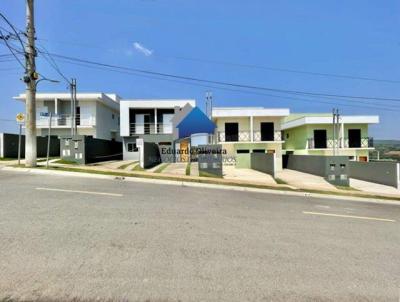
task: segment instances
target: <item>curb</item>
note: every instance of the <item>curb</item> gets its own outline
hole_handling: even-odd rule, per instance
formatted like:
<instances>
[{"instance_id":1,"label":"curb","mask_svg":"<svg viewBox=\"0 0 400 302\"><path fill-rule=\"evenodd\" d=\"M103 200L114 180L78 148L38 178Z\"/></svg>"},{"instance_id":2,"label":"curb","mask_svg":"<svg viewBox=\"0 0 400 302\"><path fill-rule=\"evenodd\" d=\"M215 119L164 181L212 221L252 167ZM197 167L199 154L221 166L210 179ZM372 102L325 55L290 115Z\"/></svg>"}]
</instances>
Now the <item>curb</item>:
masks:
<instances>
[{"instance_id":1,"label":"curb","mask_svg":"<svg viewBox=\"0 0 400 302\"><path fill-rule=\"evenodd\" d=\"M6 167L0 167L0 170L18 172L24 172L36 174L56 175L61 176L73 177L92 178L110 180L114 180L145 183L180 186L185 187L205 188L223 190L258 193L282 195L315 198L333 199L336 200L353 201L392 205L400 205L400 201L385 199L373 198L350 196L346 196L316 193L306 192L298 192L286 190L278 190L237 186L221 184L212 184L191 182L175 180L171 180L155 179L135 177L125 176L118 176L97 174L81 172L61 171L39 169Z\"/></svg>"}]
</instances>

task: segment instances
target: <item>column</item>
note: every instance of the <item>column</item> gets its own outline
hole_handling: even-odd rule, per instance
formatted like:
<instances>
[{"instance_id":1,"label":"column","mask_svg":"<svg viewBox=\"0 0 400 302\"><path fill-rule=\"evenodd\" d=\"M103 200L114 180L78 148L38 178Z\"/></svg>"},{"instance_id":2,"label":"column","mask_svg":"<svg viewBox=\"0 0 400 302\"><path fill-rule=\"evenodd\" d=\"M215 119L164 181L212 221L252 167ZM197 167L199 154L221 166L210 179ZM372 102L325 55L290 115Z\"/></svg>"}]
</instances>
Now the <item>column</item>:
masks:
<instances>
[{"instance_id":1,"label":"column","mask_svg":"<svg viewBox=\"0 0 400 302\"><path fill-rule=\"evenodd\" d=\"M155 125L155 129L154 133L157 134L158 132L157 126L158 126L157 112L157 108L155 108L154 111L154 117L155 115L154 121Z\"/></svg>"},{"instance_id":2,"label":"column","mask_svg":"<svg viewBox=\"0 0 400 302\"><path fill-rule=\"evenodd\" d=\"M252 143L254 140L253 124L253 116L250 116L250 139Z\"/></svg>"}]
</instances>

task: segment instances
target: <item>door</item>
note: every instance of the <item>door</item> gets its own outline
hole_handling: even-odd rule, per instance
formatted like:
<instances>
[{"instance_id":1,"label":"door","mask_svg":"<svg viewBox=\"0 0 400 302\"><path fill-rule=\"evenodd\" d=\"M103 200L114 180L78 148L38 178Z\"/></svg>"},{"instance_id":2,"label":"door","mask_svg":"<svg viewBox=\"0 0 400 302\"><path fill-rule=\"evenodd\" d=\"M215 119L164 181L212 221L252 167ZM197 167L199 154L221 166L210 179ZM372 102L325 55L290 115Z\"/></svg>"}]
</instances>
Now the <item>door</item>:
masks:
<instances>
[{"instance_id":1,"label":"door","mask_svg":"<svg viewBox=\"0 0 400 302\"><path fill-rule=\"evenodd\" d=\"M188 162L189 158L189 144L187 140L184 140L180 142L180 156L181 162Z\"/></svg>"},{"instance_id":2,"label":"door","mask_svg":"<svg viewBox=\"0 0 400 302\"><path fill-rule=\"evenodd\" d=\"M348 132L349 148L360 148L361 146L361 129L349 129Z\"/></svg>"},{"instance_id":3,"label":"door","mask_svg":"<svg viewBox=\"0 0 400 302\"><path fill-rule=\"evenodd\" d=\"M320 149L324 149L327 148L327 135L326 130L314 130L314 148Z\"/></svg>"},{"instance_id":4,"label":"door","mask_svg":"<svg viewBox=\"0 0 400 302\"><path fill-rule=\"evenodd\" d=\"M135 117L135 133L138 134L150 134L150 115L146 114L136 114Z\"/></svg>"},{"instance_id":5,"label":"door","mask_svg":"<svg viewBox=\"0 0 400 302\"><path fill-rule=\"evenodd\" d=\"M160 132L160 133L171 134L173 132L172 125L172 119L174 115L175 114L163 114L163 121L162 128Z\"/></svg>"},{"instance_id":6,"label":"door","mask_svg":"<svg viewBox=\"0 0 400 302\"><path fill-rule=\"evenodd\" d=\"M263 122L260 124L261 132L261 140L264 141L274 141L274 123L270 122Z\"/></svg>"},{"instance_id":7,"label":"door","mask_svg":"<svg viewBox=\"0 0 400 302\"><path fill-rule=\"evenodd\" d=\"M239 136L238 131L239 133L238 123L225 123L225 141L228 142L232 142L237 141L239 140Z\"/></svg>"}]
</instances>

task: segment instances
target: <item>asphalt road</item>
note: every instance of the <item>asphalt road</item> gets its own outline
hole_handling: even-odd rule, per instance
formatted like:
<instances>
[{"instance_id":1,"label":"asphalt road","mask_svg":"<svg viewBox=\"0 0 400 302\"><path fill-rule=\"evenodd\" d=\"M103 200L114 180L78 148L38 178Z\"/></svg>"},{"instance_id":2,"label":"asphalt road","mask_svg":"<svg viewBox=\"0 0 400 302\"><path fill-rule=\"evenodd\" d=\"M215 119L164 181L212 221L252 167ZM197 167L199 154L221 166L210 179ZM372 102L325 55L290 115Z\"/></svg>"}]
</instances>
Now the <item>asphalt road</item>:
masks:
<instances>
[{"instance_id":1,"label":"asphalt road","mask_svg":"<svg viewBox=\"0 0 400 302\"><path fill-rule=\"evenodd\" d=\"M120 180L106 180L75 177L48 176L0 171L0 300L10 296L16 300L67 300L166 301L399 301L400 287L400 206L349 201L290 196L131 182Z\"/></svg>"}]
</instances>

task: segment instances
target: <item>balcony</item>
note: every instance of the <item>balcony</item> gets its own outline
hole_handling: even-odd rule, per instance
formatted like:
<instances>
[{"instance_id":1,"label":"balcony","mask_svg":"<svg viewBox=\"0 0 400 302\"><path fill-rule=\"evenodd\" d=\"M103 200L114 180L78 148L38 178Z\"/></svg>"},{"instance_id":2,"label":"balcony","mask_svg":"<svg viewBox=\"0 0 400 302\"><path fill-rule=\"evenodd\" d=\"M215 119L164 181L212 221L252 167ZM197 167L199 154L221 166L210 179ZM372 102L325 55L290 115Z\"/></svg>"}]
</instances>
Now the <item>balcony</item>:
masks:
<instances>
[{"instance_id":1,"label":"balcony","mask_svg":"<svg viewBox=\"0 0 400 302\"><path fill-rule=\"evenodd\" d=\"M315 142L314 138L311 138L307 139L307 143L308 149L322 149L345 148L373 148L373 138L371 137L364 137L359 140L350 140L347 138L335 140L331 139L327 139L326 141Z\"/></svg>"},{"instance_id":2,"label":"balcony","mask_svg":"<svg viewBox=\"0 0 400 302\"><path fill-rule=\"evenodd\" d=\"M58 127L62 128L64 127L66 128L71 127L72 122L72 118L71 115L63 114L55 116L52 116L51 121L51 127L54 128ZM96 125L96 119L94 115L86 114L78 114L80 115L76 115L76 124L79 128L79 126L84 127L91 127ZM36 122L36 126L39 128L49 128L50 118L49 116L41 116L37 118Z\"/></svg>"},{"instance_id":3,"label":"balcony","mask_svg":"<svg viewBox=\"0 0 400 302\"><path fill-rule=\"evenodd\" d=\"M236 134L232 134L228 135L227 136L225 132L218 132L217 134L218 142L263 142L278 141L276 142L282 141L282 138L281 131L275 131L269 135L262 134L261 131L253 131L253 139L252 141L251 135L251 131L240 131Z\"/></svg>"},{"instance_id":4,"label":"balcony","mask_svg":"<svg viewBox=\"0 0 400 302\"><path fill-rule=\"evenodd\" d=\"M130 135L147 134L172 134L173 132L173 127L172 123L156 123L158 124L152 123L131 123L130 126Z\"/></svg>"}]
</instances>

